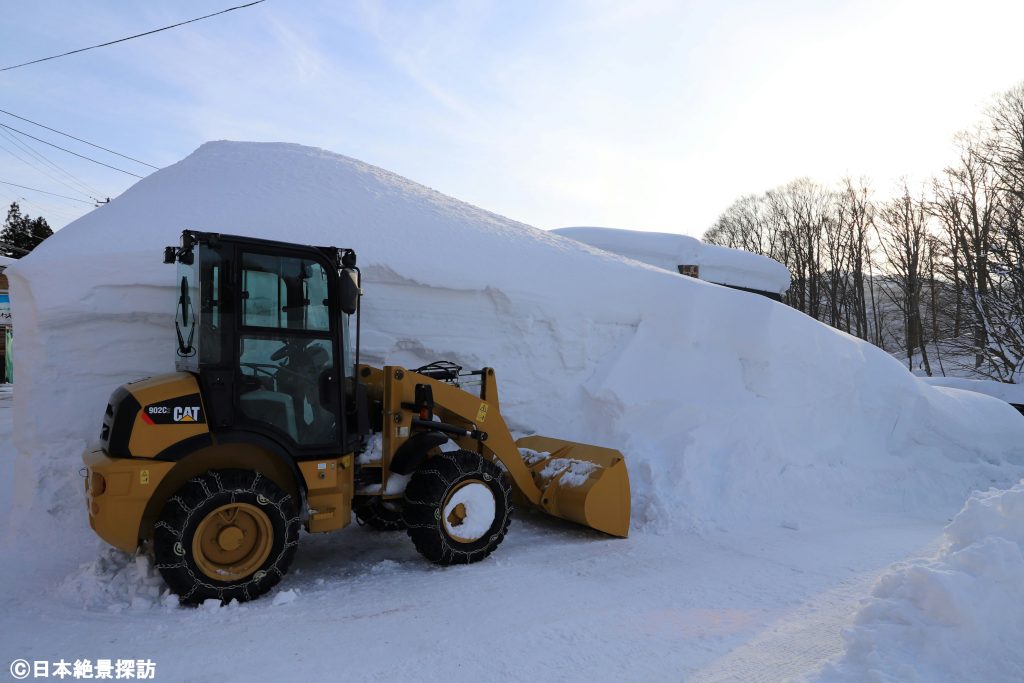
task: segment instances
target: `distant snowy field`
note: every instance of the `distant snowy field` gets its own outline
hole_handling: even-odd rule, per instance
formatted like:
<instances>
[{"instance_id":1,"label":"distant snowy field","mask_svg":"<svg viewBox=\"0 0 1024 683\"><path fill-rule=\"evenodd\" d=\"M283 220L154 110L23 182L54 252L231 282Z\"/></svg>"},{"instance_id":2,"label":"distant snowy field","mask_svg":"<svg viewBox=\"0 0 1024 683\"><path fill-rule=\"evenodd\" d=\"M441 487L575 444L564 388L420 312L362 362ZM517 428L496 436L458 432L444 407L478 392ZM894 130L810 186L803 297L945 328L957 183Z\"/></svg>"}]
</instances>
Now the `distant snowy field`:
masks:
<instances>
[{"instance_id":1,"label":"distant snowy field","mask_svg":"<svg viewBox=\"0 0 1024 683\"><path fill-rule=\"evenodd\" d=\"M954 562L939 541L941 530L973 490L1013 486L1024 473L1024 418L995 398L921 383L884 352L774 302L645 266L483 211L361 162L298 145L217 142L140 182L119 198L68 226L10 271L18 327L16 400L0 403L4 536L3 656L11 658L149 657L169 679L211 680L239 674L303 678L340 672L359 680L411 675L426 679L715 680L809 676L845 648L841 633L888 564L924 554ZM111 390L124 381L173 367L173 268L161 265L161 252L185 227L357 248L365 275L363 358L414 367L436 359L497 368L503 414L513 428L609 445L626 453L634 493L633 535L622 541L530 514L522 515L497 553L482 564L444 570L422 563L404 535L378 535L358 528L323 537L303 536L293 574L267 600L221 609L180 610L145 561L105 550L88 529L77 472ZM826 676L877 663L899 681L913 664L869 652L860 636L847 636L849 651ZM1024 582L1009 564L998 580L979 570L970 589L1014 600ZM1022 655L1008 647L1001 662L1019 668Z\"/></svg>"}]
</instances>

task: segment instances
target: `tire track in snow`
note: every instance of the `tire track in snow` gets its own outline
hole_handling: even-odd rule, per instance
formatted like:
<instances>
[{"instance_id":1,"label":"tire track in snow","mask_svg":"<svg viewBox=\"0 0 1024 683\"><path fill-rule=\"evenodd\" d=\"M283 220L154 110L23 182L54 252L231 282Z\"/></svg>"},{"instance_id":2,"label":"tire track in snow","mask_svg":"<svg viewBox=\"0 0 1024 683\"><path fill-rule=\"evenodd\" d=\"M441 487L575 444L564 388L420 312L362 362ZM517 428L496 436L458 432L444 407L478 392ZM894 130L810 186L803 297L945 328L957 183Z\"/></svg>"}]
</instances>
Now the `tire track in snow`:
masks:
<instances>
[{"instance_id":1,"label":"tire track in snow","mask_svg":"<svg viewBox=\"0 0 1024 683\"><path fill-rule=\"evenodd\" d=\"M863 599L867 598L880 575L887 571L888 565L857 575L843 581L840 585L820 593L783 614L779 618L750 640L687 678L687 683L724 683L734 681L752 682L807 681L819 671L826 661L841 654L844 648L842 630L850 625ZM936 548L941 539L935 539L927 548Z\"/></svg>"}]
</instances>

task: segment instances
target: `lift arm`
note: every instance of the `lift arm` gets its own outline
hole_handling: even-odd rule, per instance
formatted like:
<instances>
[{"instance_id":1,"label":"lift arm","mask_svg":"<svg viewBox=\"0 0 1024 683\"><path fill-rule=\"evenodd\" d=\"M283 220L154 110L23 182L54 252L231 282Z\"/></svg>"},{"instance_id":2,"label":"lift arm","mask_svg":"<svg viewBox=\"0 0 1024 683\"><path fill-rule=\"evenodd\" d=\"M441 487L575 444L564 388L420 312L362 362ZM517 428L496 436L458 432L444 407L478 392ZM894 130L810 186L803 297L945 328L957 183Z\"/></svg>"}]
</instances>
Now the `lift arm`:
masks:
<instances>
[{"instance_id":1,"label":"lift arm","mask_svg":"<svg viewBox=\"0 0 1024 683\"><path fill-rule=\"evenodd\" d=\"M491 367L479 371L480 391L478 396L448 382L397 366L385 366L381 369L360 365L359 373L371 399L380 401L383 413L382 456L382 491L387 490L386 483L395 454L415 434L430 430L443 432L464 449L475 451L503 466L522 500L552 515L592 527L613 535L628 535L630 512L629 484L623 456L616 450L541 436L528 436L515 442L501 414L495 373ZM423 398L429 394L429 407ZM434 416L442 422L427 420Z\"/></svg>"}]
</instances>

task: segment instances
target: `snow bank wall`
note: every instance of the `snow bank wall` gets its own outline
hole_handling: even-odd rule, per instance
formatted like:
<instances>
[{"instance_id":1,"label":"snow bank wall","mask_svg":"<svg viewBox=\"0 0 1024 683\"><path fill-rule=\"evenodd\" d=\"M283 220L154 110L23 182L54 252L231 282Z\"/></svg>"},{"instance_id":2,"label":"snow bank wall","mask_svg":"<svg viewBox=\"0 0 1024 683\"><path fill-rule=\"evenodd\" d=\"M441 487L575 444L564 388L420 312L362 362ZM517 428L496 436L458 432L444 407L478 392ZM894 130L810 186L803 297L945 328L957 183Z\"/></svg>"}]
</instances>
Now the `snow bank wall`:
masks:
<instances>
[{"instance_id":1,"label":"snow bank wall","mask_svg":"<svg viewBox=\"0 0 1024 683\"><path fill-rule=\"evenodd\" d=\"M497 369L504 415L512 428L615 446L628 457L637 526L692 525L798 520L819 508L870 505L879 509L934 504L957 505L971 488L1008 475L1006 464L1023 462L1024 423L1010 406L987 397L923 385L885 353L772 301L658 270L486 212L374 167L329 152L288 144L215 142L141 181L116 200L69 225L9 271L19 323L15 409L18 489L12 511L14 529L55 516L61 525L83 525L79 453L96 439L107 397L121 382L173 368L174 268L162 265L162 249L189 228L356 248L365 277L363 360L417 366L439 358Z\"/></svg>"}]
</instances>

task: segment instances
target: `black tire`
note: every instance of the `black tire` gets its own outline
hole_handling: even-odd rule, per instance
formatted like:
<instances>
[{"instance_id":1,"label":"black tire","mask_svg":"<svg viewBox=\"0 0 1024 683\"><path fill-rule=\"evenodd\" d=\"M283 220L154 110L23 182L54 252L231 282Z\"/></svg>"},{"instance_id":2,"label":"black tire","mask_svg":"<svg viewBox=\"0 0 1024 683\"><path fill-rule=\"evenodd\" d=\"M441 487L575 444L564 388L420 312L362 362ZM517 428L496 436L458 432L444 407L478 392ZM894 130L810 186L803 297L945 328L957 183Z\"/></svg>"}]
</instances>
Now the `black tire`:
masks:
<instances>
[{"instance_id":1,"label":"black tire","mask_svg":"<svg viewBox=\"0 0 1024 683\"><path fill-rule=\"evenodd\" d=\"M353 511L360 523L379 531L400 531L406 528L400 501L386 501L374 496L365 499L354 505Z\"/></svg>"},{"instance_id":2,"label":"black tire","mask_svg":"<svg viewBox=\"0 0 1024 683\"><path fill-rule=\"evenodd\" d=\"M195 605L209 599L219 599L223 605L232 600L245 601L254 599L270 590L286 573L297 549L300 525L299 502L269 479L257 472L233 469L207 472L186 482L166 503L154 528L154 549L157 568L172 591L178 595L182 604ZM218 553L247 553L238 560L225 560L227 569L220 569L214 558L205 556L203 540L218 530L217 543L224 547L223 538L228 538L228 548L215 548ZM239 541L232 549L232 540Z\"/></svg>"},{"instance_id":3,"label":"black tire","mask_svg":"<svg viewBox=\"0 0 1024 683\"><path fill-rule=\"evenodd\" d=\"M474 452L461 450L441 453L424 461L412 476L405 491L404 517L408 527L407 532L419 552L430 561L441 565L466 564L483 560L501 543L509 527L513 510L511 502L511 487L505 475L496 465ZM444 511L458 491L470 485L482 485L493 496L494 508L493 520L483 534L473 533L471 538L461 538L454 534L452 524L460 524L449 517L447 525Z\"/></svg>"}]
</instances>

